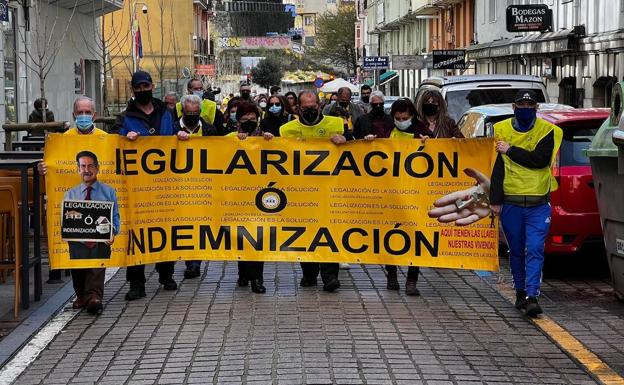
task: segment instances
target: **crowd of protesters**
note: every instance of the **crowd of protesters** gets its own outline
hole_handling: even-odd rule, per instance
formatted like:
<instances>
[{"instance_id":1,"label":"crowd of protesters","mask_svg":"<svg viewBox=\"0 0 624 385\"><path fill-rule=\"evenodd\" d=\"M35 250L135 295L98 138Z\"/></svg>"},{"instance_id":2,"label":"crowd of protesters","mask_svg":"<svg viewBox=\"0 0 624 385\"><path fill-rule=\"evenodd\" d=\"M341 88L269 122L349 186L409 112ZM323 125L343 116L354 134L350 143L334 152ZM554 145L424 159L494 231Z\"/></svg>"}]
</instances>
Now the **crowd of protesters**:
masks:
<instances>
[{"instance_id":1,"label":"crowd of protesters","mask_svg":"<svg viewBox=\"0 0 624 385\"><path fill-rule=\"evenodd\" d=\"M386 110L384 93L362 86L359 100L354 100L350 89L344 86L323 101L315 91L288 92L282 96L280 87L271 87L269 94L252 95L251 87L243 82L237 95L230 94L223 98L221 108L215 103L213 90L205 89L199 78L188 81L186 94L179 99L175 93L166 94L163 102L153 96L154 85L150 73L138 71L132 75L131 86L134 96L128 103L126 110L120 115L112 131L132 141L141 136L158 136L175 135L180 140L189 140L201 136L231 136L243 140L250 136L263 137L266 141L275 137L306 138L326 138L338 146L350 140L374 140L381 138L424 141L439 138L463 138L462 134L448 114L445 100L438 90L427 90L414 102L407 98L398 99ZM85 307L91 312L100 312L103 289L100 269L88 274L73 273L77 279L75 308ZM299 286L306 287L316 286L319 273L326 292L334 292L341 286L337 275L341 266L337 263L308 263L301 263L303 275ZM75 134L104 134L93 127L94 105L90 99L81 96L74 105L75 129L69 130ZM238 287L250 286L254 293L264 293L263 262L239 262ZM145 297L145 265L127 267L126 278L130 285L125 298L130 301ZM155 265L164 290L177 290L177 284L173 278L175 262L160 262ZM406 295L416 296L420 295L417 285L420 269L416 265L407 268L407 279L404 285ZM397 266L387 265L387 290L399 290L401 286L398 279ZM185 280L201 276L201 260L186 261ZM84 288L91 287L83 281L92 275L97 277L96 289L86 292ZM38 169L45 174L47 167L42 161ZM97 159L88 160L97 167Z\"/></svg>"}]
</instances>

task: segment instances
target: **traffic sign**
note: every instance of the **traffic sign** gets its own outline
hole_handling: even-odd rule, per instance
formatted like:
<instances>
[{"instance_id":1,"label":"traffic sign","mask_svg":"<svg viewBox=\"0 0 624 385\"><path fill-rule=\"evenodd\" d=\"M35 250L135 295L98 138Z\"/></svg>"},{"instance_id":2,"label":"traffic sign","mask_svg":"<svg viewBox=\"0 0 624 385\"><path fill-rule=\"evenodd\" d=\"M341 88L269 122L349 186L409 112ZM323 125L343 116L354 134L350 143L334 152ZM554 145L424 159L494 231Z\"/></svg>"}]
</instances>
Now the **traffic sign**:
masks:
<instances>
[{"instance_id":1,"label":"traffic sign","mask_svg":"<svg viewBox=\"0 0 624 385\"><path fill-rule=\"evenodd\" d=\"M319 88L323 87L324 83L323 79L321 78L316 78L314 82L314 86L317 88Z\"/></svg>"},{"instance_id":2,"label":"traffic sign","mask_svg":"<svg viewBox=\"0 0 624 385\"><path fill-rule=\"evenodd\" d=\"M389 56L368 56L363 58L362 69L367 70L372 70L389 69Z\"/></svg>"}]
</instances>

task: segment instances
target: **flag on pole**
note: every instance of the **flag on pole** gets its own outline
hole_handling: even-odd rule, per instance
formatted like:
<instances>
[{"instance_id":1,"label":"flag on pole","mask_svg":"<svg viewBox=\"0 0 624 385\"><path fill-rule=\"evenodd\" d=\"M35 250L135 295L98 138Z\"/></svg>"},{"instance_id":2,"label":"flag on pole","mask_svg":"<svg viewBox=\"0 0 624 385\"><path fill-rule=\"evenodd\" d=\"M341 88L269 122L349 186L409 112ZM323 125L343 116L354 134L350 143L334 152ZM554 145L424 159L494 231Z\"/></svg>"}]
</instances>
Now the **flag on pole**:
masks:
<instances>
[{"instance_id":1,"label":"flag on pole","mask_svg":"<svg viewBox=\"0 0 624 385\"><path fill-rule=\"evenodd\" d=\"M137 29L135 35L135 56L138 58L143 58L142 42L140 30L140 27L137 26Z\"/></svg>"}]
</instances>

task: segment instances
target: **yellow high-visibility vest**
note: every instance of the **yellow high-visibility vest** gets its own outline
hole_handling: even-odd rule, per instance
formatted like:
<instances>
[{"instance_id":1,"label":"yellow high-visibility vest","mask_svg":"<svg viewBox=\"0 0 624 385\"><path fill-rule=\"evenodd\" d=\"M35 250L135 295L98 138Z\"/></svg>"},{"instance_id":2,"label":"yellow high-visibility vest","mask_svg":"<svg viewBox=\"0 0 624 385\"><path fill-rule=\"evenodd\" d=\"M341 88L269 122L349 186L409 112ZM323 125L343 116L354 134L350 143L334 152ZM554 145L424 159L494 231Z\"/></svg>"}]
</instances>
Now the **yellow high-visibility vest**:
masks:
<instances>
[{"instance_id":1,"label":"yellow high-visibility vest","mask_svg":"<svg viewBox=\"0 0 624 385\"><path fill-rule=\"evenodd\" d=\"M298 120L292 120L280 127L280 136L288 138L321 138L326 137L330 138L336 134L344 135L344 126L343 119L339 117L329 116L324 116L320 122L312 126L308 126L302 123Z\"/></svg>"},{"instance_id":2,"label":"yellow high-visibility vest","mask_svg":"<svg viewBox=\"0 0 624 385\"><path fill-rule=\"evenodd\" d=\"M554 145L550 165L541 169L534 169L525 167L513 161L505 154L502 155L504 163L505 171L503 186L505 195L536 196L542 196L554 191L558 188L558 184L552 174L551 167L562 141L563 131L559 127L537 117L533 128L527 132L519 132L514 129L511 118L494 124L494 129L495 137L506 142L511 146L519 147L528 151L533 151L541 140L553 131L554 133Z\"/></svg>"},{"instance_id":3,"label":"yellow high-visibility vest","mask_svg":"<svg viewBox=\"0 0 624 385\"><path fill-rule=\"evenodd\" d=\"M391 132L389 138L394 139L414 139L414 133L410 133L402 131L395 127Z\"/></svg>"},{"instance_id":4,"label":"yellow high-visibility vest","mask_svg":"<svg viewBox=\"0 0 624 385\"><path fill-rule=\"evenodd\" d=\"M210 124L214 124L217 106L216 102L207 99L203 99L201 104L200 111L200 117ZM178 119L182 117L182 107L181 102L177 102L176 107L177 117Z\"/></svg>"}]
</instances>

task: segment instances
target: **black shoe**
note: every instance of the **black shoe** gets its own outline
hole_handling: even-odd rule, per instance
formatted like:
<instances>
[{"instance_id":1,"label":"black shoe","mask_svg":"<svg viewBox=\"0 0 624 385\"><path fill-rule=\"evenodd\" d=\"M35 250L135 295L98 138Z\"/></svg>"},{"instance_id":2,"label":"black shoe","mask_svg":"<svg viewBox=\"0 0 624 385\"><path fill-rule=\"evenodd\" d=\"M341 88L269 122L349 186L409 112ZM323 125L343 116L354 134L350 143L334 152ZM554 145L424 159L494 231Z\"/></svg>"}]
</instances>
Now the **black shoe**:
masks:
<instances>
[{"instance_id":1,"label":"black shoe","mask_svg":"<svg viewBox=\"0 0 624 385\"><path fill-rule=\"evenodd\" d=\"M388 274L387 279L387 289L390 290L400 290L400 286L396 274Z\"/></svg>"},{"instance_id":2,"label":"black shoe","mask_svg":"<svg viewBox=\"0 0 624 385\"><path fill-rule=\"evenodd\" d=\"M86 308L88 313L94 315L99 315L102 313L103 309L103 305L100 299L91 299L87 305Z\"/></svg>"},{"instance_id":3,"label":"black shoe","mask_svg":"<svg viewBox=\"0 0 624 385\"><path fill-rule=\"evenodd\" d=\"M249 279L244 278L240 277L239 277L237 281L238 288L239 287L247 287L249 284Z\"/></svg>"},{"instance_id":4,"label":"black shoe","mask_svg":"<svg viewBox=\"0 0 624 385\"><path fill-rule=\"evenodd\" d=\"M329 292L333 292L339 288L340 288L340 283L338 279L334 278L325 283L323 287L323 289L324 291Z\"/></svg>"},{"instance_id":5,"label":"black shoe","mask_svg":"<svg viewBox=\"0 0 624 385\"><path fill-rule=\"evenodd\" d=\"M304 276L300 281L300 286L303 287L309 287L316 286L317 284L317 279L315 278L309 278Z\"/></svg>"},{"instance_id":6,"label":"black shoe","mask_svg":"<svg viewBox=\"0 0 624 385\"><path fill-rule=\"evenodd\" d=\"M266 288L263 285L263 281L259 279L255 279L251 281L251 288L252 292L262 294L266 292Z\"/></svg>"},{"instance_id":7,"label":"black shoe","mask_svg":"<svg viewBox=\"0 0 624 385\"><path fill-rule=\"evenodd\" d=\"M538 303L538 302L536 297L528 297L527 300L526 311L526 315L529 317L535 317L540 314L544 312Z\"/></svg>"},{"instance_id":8,"label":"black shoe","mask_svg":"<svg viewBox=\"0 0 624 385\"><path fill-rule=\"evenodd\" d=\"M178 287L176 282L174 281L172 277L169 277L165 278L159 278L159 283L163 284L163 289L166 290L170 291L177 290Z\"/></svg>"},{"instance_id":9,"label":"black shoe","mask_svg":"<svg viewBox=\"0 0 624 385\"><path fill-rule=\"evenodd\" d=\"M527 307L526 291L524 290L517 290L516 293L516 300L514 305L517 310L526 309Z\"/></svg>"},{"instance_id":10,"label":"black shoe","mask_svg":"<svg viewBox=\"0 0 624 385\"><path fill-rule=\"evenodd\" d=\"M198 265L192 265L187 268L184 272L184 278L187 279L192 279L200 276L201 275L200 266Z\"/></svg>"},{"instance_id":11,"label":"black shoe","mask_svg":"<svg viewBox=\"0 0 624 385\"><path fill-rule=\"evenodd\" d=\"M142 298L146 296L145 290L145 286L142 284L132 284L131 282L130 289L126 294L125 296L125 300L130 301L136 300Z\"/></svg>"},{"instance_id":12,"label":"black shoe","mask_svg":"<svg viewBox=\"0 0 624 385\"><path fill-rule=\"evenodd\" d=\"M407 279L405 289L405 294L408 296L418 296L421 294L420 293L416 286L417 284L417 280L409 279Z\"/></svg>"}]
</instances>

